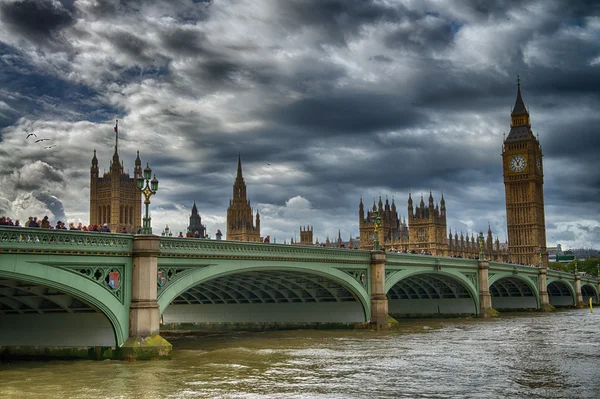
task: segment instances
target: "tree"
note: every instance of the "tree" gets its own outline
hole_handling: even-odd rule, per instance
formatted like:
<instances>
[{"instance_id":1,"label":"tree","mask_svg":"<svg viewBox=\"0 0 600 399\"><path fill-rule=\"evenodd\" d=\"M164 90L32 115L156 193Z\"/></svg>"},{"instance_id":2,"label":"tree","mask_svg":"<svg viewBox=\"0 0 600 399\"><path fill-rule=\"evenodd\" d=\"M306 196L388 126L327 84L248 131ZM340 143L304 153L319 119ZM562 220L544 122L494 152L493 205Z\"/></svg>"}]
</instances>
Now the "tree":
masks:
<instances>
[{"instance_id":1,"label":"tree","mask_svg":"<svg viewBox=\"0 0 600 399\"><path fill-rule=\"evenodd\" d=\"M570 262L566 265L566 271L571 272L575 272L575 265L577 265L577 271L580 272L590 274L588 275L598 276L598 267L600 264L600 258L596 257L597 258L590 258L583 260L578 260Z\"/></svg>"}]
</instances>

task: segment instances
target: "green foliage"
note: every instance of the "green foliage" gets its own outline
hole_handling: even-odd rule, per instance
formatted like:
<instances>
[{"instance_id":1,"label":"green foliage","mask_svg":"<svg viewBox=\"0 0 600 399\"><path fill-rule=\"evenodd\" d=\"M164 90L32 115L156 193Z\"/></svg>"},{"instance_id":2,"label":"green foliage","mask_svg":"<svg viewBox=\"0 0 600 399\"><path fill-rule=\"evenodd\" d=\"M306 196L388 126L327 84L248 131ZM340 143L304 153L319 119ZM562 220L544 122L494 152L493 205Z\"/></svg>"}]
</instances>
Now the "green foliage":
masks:
<instances>
[{"instance_id":1,"label":"green foliage","mask_svg":"<svg viewBox=\"0 0 600 399\"><path fill-rule=\"evenodd\" d=\"M567 272L568 271L567 268L568 264L559 262L549 262L548 266L549 266L550 269L563 271Z\"/></svg>"},{"instance_id":2,"label":"green foliage","mask_svg":"<svg viewBox=\"0 0 600 399\"><path fill-rule=\"evenodd\" d=\"M575 265L577 265L577 271L582 273L586 273L594 276L598 276L598 266L600 263L600 258L588 258L590 259L580 260L574 261L566 264L566 271L571 272L575 272Z\"/></svg>"}]
</instances>

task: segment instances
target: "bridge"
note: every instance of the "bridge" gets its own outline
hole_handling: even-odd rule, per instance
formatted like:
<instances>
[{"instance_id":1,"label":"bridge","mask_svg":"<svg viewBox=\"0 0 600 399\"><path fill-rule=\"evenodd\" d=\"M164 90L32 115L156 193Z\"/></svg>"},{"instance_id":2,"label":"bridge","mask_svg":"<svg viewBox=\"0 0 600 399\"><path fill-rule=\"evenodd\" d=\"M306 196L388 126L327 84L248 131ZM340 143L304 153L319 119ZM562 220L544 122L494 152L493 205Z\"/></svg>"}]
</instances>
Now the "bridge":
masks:
<instances>
[{"instance_id":1,"label":"bridge","mask_svg":"<svg viewBox=\"0 0 600 399\"><path fill-rule=\"evenodd\" d=\"M600 288L598 278L534 267L477 260L330 248L120 234L0 227L0 354L22 356L84 357L141 359L170 357L171 345L159 335L161 330L220 328L291 328L325 326L343 326L385 328L392 317L466 314L486 318L498 310L541 310L557 306L582 306L590 300L598 305Z\"/></svg>"}]
</instances>

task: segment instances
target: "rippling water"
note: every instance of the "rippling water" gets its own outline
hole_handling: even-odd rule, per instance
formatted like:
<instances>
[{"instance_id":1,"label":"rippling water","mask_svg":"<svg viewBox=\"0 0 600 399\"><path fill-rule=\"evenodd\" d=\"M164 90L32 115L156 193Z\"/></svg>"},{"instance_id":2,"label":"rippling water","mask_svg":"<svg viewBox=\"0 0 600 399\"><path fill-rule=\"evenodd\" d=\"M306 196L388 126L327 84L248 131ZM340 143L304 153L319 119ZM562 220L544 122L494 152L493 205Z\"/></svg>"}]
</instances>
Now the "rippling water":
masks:
<instances>
[{"instance_id":1,"label":"rippling water","mask_svg":"<svg viewBox=\"0 0 600 399\"><path fill-rule=\"evenodd\" d=\"M406 321L398 331L388 332L360 331L295 331L254 333L230 333L190 336L168 337L174 346L174 360L157 362L79 361L21 362L0 364L0 397L15 398L342 398L600 398L600 313L591 313L587 310L572 310L563 312L510 315L494 320L460 319Z\"/></svg>"}]
</instances>

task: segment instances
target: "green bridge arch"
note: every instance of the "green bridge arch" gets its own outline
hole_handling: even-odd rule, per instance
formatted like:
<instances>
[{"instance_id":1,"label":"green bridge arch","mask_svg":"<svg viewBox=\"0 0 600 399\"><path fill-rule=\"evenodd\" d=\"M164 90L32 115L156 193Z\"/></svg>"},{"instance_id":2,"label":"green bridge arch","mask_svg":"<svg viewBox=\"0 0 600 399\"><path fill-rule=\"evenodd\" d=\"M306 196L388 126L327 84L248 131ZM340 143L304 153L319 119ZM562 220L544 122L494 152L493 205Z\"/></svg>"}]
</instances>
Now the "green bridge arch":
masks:
<instances>
[{"instance_id":1,"label":"green bridge arch","mask_svg":"<svg viewBox=\"0 0 600 399\"><path fill-rule=\"evenodd\" d=\"M332 280L351 292L362 307L364 322L369 319L371 311L370 293L354 277L330 264L323 264L303 262L277 261L279 262L249 261L244 262L223 260L215 263L205 264L196 264L194 269L163 289L158 296L159 311L162 314L175 298L197 285L217 278L258 271L277 272L275 271L300 272L322 277ZM168 266L159 260L159 269ZM367 282L370 278L367 273Z\"/></svg>"},{"instance_id":2,"label":"green bridge arch","mask_svg":"<svg viewBox=\"0 0 600 399\"><path fill-rule=\"evenodd\" d=\"M521 282L525 284L532 292L534 296L536 303L536 308L540 308L540 301L539 290L537 284L533 281L528 276L521 273L517 274L510 272L506 272L502 273L497 273L490 277L488 284L488 288L491 288L494 284L503 280L516 280ZM493 302L493 296L492 299Z\"/></svg>"},{"instance_id":3,"label":"green bridge arch","mask_svg":"<svg viewBox=\"0 0 600 399\"><path fill-rule=\"evenodd\" d=\"M90 305L102 313L109 321L113 329L115 342L115 346L119 346L128 339L129 316L128 306L123 304L113 295L103 287L87 278L70 271L60 268L60 264L47 265L39 262L40 256L33 255L14 263L8 261L5 254L0 263L0 277L31 283L52 288ZM19 267L17 272L14 267L16 263L27 263L27 267Z\"/></svg>"},{"instance_id":4,"label":"green bridge arch","mask_svg":"<svg viewBox=\"0 0 600 399\"><path fill-rule=\"evenodd\" d=\"M460 283L467 291L473 301L475 313L479 313L479 294L478 289L473 281L460 271L453 269L441 269L434 272L428 267L424 268L422 267L418 268L414 268L400 270L393 272L386 278L385 291L387 294L398 282L420 275L430 275L434 277L443 277Z\"/></svg>"}]
</instances>

